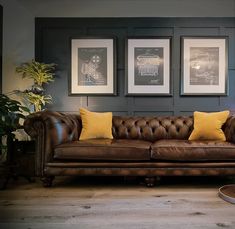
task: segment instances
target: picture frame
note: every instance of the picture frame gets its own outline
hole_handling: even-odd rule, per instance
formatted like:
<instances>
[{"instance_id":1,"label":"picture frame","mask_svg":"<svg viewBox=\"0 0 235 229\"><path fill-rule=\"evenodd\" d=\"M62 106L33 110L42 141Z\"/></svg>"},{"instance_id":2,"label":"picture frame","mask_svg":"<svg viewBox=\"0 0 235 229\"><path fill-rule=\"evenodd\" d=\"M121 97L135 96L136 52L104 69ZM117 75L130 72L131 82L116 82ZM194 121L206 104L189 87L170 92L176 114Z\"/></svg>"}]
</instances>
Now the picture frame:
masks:
<instances>
[{"instance_id":1,"label":"picture frame","mask_svg":"<svg viewBox=\"0 0 235 229\"><path fill-rule=\"evenodd\" d=\"M215 96L224 96L228 95L228 37L224 36L197 37L187 37L183 36L185 37L181 37L181 95L186 95L194 96L192 95Z\"/></svg>"},{"instance_id":2,"label":"picture frame","mask_svg":"<svg viewBox=\"0 0 235 229\"><path fill-rule=\"evenodd\" d=\"M128 37L126 40L126 85L125 90L127 96L171 96L171 37Z\"/></svg>"},{"instance_id":3,"label":"picture frame","mask_svg":"<svg viewBox=\"0 0 235 229\"><path fill-rule=\"evenodd\" d=\"M71 60L70 66L71 68L69 80L69 95L86 95L84 96L93 95L116 95L116 41L115 37L76 37L76 38L70 38Z\"/></svg>"}]
</instances>

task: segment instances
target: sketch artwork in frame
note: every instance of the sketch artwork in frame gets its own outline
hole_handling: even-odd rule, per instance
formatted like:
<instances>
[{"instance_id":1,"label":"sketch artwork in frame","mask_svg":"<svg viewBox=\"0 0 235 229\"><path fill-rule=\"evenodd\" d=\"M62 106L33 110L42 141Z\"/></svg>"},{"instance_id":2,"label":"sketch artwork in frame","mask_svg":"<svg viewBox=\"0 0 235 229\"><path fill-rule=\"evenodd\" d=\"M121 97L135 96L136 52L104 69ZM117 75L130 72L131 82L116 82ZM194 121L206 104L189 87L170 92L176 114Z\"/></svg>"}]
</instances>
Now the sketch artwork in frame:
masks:
<instances>
[{"instance_id":1,"label":"sketch artwork in frame","mask_svg":"<svg viewBox=\"0 0 235 229\"><path fill-rule=\"evenodd\" d=\"M70 83L70 95L116 95L116 67L115 60L116 62L115 42L115 38L92 38L87 37L85 38L77 38L71 39L71 75L69 85Z\"/></svg>"},{"instance_id":2,"label":"sketch artwork in frame","mask_svg":"<svg viewBox=\"0 0 235 229\"><path fill-rule=\"evenodd\" d=\"M181 81L181 95L207 95L211 96L216 95L227 95L228 73L228 44L227 37L182 37L181 40Z\"/></svg>"},{"instance_id":3,"label":"sketch artwork in frame","mask_svg":"<svg viewBox=\"0 0 235 229\"><path fill-rule=\"evenodd\" d=\"M126 95L143 96L160 96L164 95L168 96L171 95L170 70L170 51L171 37L143 37L145 38L137 37L127 38L126 45Z\"/></svg>"}]
</instances>

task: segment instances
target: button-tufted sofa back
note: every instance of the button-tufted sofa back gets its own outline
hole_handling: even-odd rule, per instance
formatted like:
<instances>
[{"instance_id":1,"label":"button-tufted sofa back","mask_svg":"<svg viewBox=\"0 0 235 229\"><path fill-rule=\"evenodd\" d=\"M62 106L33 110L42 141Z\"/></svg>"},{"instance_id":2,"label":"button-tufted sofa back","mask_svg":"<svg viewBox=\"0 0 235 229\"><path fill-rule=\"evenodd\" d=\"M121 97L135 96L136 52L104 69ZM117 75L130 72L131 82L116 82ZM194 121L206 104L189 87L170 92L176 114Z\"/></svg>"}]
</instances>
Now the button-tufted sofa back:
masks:
<instances>
[{"instance_id":1,"label":"button-tufted sofa back","mask_svg":"<svg viewBox=\"0 0 235 229\"><path fill-rule=\"evenodd\" d=\"M193 129L193 116L169 116L155 117L117 116L113 116L112 132L115 139L140 139L153 142L160 139L188 139L189 136ZM76 114L68 114L59 112L45 111L35 113L28 116L24 124L25 131L33 137L39 136L42 131L44 140L46 140L48 149L59 144L71 141L78 140L82 129L82 122L80 116ZM230 131L224 132L229 136Z\"/></svg>"},{"instance_id":2,"label":"button-tufted sofa back","mask_svg":"<svg viewBox=\"0 0 235 229\"><path fill-rule=\"evenodd\" d=\"M113 137L117 139L140 139L154 142L155 141L161 139L188 139L189 136L193 129L193 117L189 116L185 116L155 117L138 117L114 116L113 119L113 128L112 126Z\"/></svg>"},{"instance_id":3,"label":"button-tufted sofa back","mask_svg":"<svg viewBox=\"0 0 235 229\"><path fill-rule=\"evenodd\" d=\"M115 139L140 139L153 142L160 139L188 139L193 129L193 116L173 116L165 117L167 116L157 117L140 117L114 116L113 121L112 132ZM45 151L49 151L56 145L71 141L78 140L82 129L82 122L80 116L77 114L68 114L59 112L55 112L46 110L41 112L34 113L28 116L24 123L24 127L27 133L34 138L38 137L39 140L44 142ZM223 130L227 141L235 142L235 125L234 116L230 116L223 126Z\"/></svg>"}]
</instances>

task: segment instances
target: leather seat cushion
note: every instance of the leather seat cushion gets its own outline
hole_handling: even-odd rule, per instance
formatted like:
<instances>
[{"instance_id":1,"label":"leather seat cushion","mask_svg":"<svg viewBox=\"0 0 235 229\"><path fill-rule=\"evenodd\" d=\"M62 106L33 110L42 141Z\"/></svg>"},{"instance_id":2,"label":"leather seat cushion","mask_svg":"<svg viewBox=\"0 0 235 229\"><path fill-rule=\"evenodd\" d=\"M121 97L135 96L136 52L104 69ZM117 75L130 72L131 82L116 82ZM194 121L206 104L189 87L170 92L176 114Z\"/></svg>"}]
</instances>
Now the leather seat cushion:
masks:
<instances>
[{"instance_id":1,"label":"leather seat cushion","mask_svg":"<svg viewBox=\"0 0 235 229\"><path fill-rule=\"evenodd\" d=\"M235 160L235 144L229 142L215 141L199 141L177 140L159 140L151 145L151 158L154 159L177 161L222 161Z\"/></svg>"},{"instance_id":2,"label":"leather seat cushion","mask_svg":"<svg viewBox=\"0 0 235 229\"><path fill-rule=\"evenodd\" d=\"M84 160L111 160L115 161L124 160L130 160L134 161L143 160L150 160L150 147L151 143L147 141L139 140L115 139L90 139L88 140L76 141L59 145L55 148L54 153L54 159L61 159Z\"/></svg>"}]
</instances>

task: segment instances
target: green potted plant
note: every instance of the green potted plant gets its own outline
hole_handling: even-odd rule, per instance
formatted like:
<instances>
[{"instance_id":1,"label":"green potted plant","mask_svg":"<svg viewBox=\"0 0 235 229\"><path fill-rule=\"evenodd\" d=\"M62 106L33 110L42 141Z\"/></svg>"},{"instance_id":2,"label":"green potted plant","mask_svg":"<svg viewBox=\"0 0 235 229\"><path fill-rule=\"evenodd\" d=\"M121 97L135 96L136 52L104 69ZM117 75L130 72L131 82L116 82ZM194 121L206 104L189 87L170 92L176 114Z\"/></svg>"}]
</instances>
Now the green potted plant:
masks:
<instances>
[{"instance_id":1,"label":"green potted plant","mask_svg":"<svg viewBox=\"0 0 235 229\"><path fill-rule=\"evenodd\" d=\"M0 137L1 155L4 155L4 152L8 152L10 147L12 147L12 142L15 138L14 130L15 132L21 126L20 123L20 119L25 119L25 116L29 113L29 109L26 107L21 105L21 103L15 100L11 99L7 96L3 94L0 94ZM6 139L6 143L3 143L3 137L7 138Z\"/></svg>"},{"instance_id":2,"label":"green potted plant","mask_svg":"<svg viewBox=\"0 0 235 229\"><path fill-rule=\"evenodd\" d=\"M41 111L43 106L45 106L45 104L52 103L52 97L49 95L45 95L43 86L53 81L54 81L54 73L56 64L52 63L53 64L47 64L38 62L34 60L30 62L24 63L17 67L16 70L17 73L21 74L23 79L25 78L32 79L33 79L34 84L30 87L32 88L22 91L15 91L19 94L31 105L33 105L34 109L35 112L40 111Z\"/></svg>"}]
</instances>

